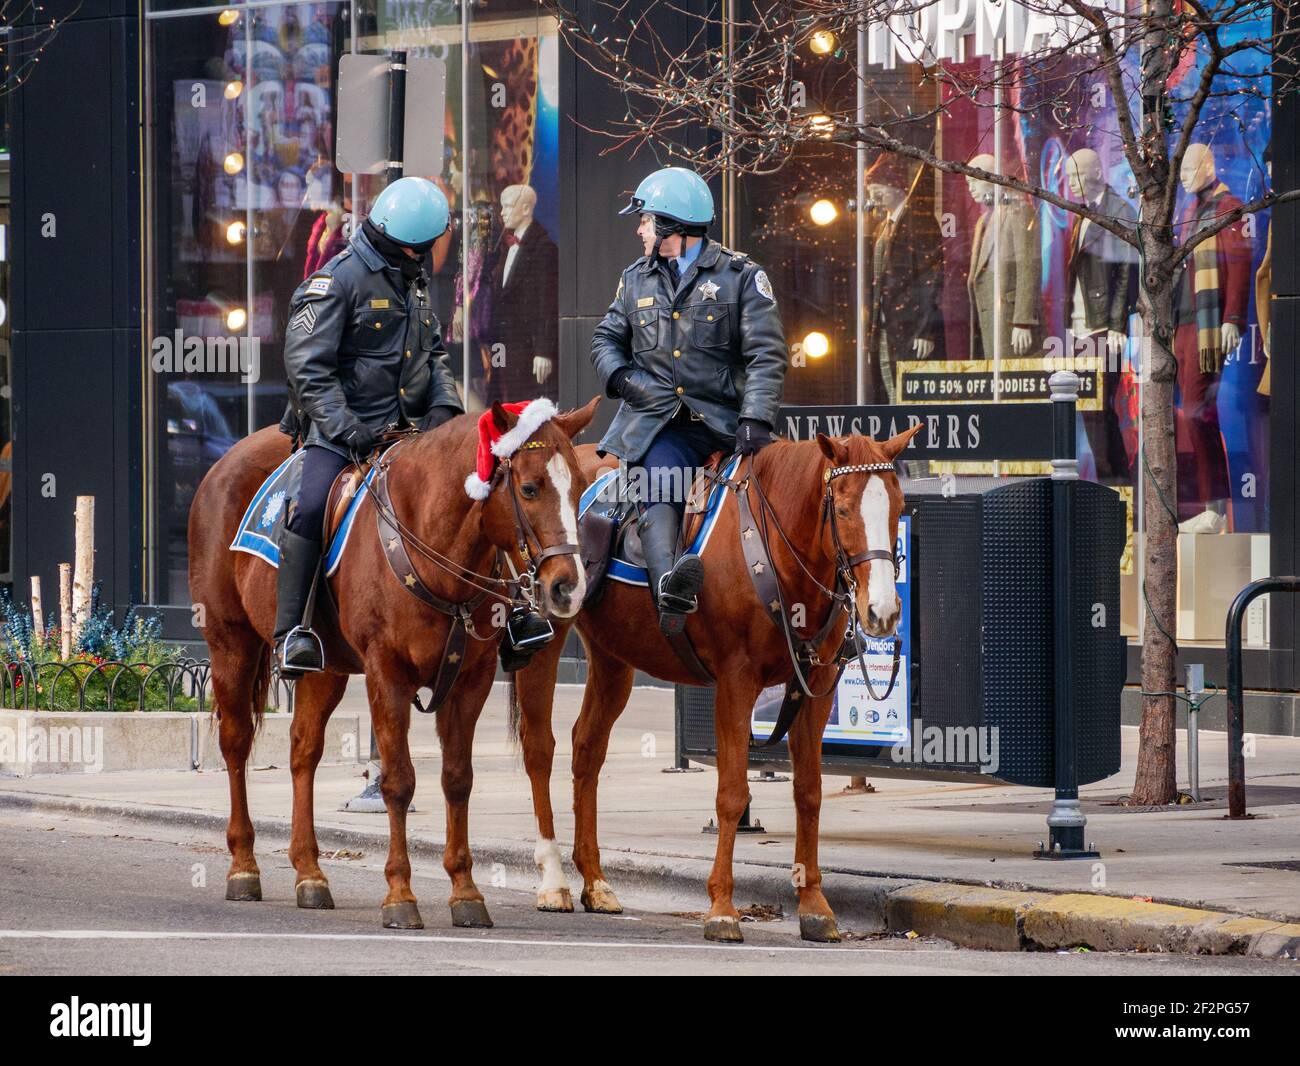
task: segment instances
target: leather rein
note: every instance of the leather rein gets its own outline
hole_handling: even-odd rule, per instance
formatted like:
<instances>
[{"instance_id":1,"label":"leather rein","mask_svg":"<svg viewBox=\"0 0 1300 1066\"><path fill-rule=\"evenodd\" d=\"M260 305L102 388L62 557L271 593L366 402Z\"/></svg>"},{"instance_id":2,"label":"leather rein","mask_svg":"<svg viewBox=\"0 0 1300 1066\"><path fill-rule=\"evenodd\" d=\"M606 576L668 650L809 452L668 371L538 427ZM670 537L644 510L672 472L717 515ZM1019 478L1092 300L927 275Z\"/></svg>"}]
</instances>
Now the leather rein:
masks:
<instances>
[{"instance_id":1,"label":"leather rein","mask_svg":"<svg viewBox=\"0 0 1300 1066\"><path fill-rule=\"evenodd\" d=\"M888 699L894 690L900 666L901 640L895 638L890 683L882 696L876 693L867 671L858 621L854 567L873 560L890 561L897 577L897 561L893 549L871 549L851 555L844 546L835 515L832 481L848 474L896 472L892 462L837 465L823 471L824 490L819 521L829 521L836 568L833 588L827 588L814 576L784 531L754 469L752 454L747 475L737 481L718 477L711 479L735 492L739 512L741 545L752 583L770 621L782 632L801 693L813 699L824 697L835 688L848 662L856 655L869 696L877 702ZM798 635L777 571L771 560L770 528L774 528L801 570L831 603L825 623L808 639ZM841 610L847 613L845 632L833 658L823 660L818 650L833 631ZM835 679L820 693L812 688L808 676L815 667L836 665ZM748 496L751 483L759 503L757 521Z\"/></svg>"},{"instance_id":2,"label":"leather rein","mask_svg":"<svg viewBox=\"0 0 1300 1066\"><path fill-rule=\"evenodd\" d=\"M556 555L579 555L579 545L567 543L543 546L524 510L511 471L510 457L500 458L490 483L489 494L504 484L508 486L514 514L516 546L525 565L523 571L513 578L502 578L503 559L513 572L513 561L498 548L490 574L482 574L466 567L425 542L399 520L393 507L387 481L388 471L404 444L414 433L409 434L382 454L367 461L367 471L376 473L370 487L375 509L380 544L392 572L404 590L428 606L453 619L432 690L434 695L427 709L416 697L416 706L427 713L436 709L445 699L457 677L469 636L478 641L493 640L500 632L481 635L474 627L473 613L489 598L517 607L536 608L535 591L537 572L544 561ZM466 601L449 601L431 592L412 565L409 548L456 579L479 590ZM519 451L556 446L534 439L521 445Z\"/></svg>"}]
</instances>

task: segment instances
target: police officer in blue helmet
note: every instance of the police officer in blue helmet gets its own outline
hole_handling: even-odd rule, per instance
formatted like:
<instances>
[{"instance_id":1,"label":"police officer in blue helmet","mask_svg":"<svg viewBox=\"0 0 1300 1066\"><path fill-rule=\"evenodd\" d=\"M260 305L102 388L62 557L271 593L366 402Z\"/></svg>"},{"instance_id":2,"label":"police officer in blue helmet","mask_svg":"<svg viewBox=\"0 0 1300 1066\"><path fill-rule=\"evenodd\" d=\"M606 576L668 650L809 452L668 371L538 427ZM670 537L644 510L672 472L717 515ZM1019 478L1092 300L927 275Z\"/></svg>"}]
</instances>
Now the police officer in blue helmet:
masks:
<instances>
[{"instance_id":1,"label":"police officer in blue helmet","mask_svg":"<svg viewBox=\"0 0 1300 1066\"><path fill-rule=\"evenodd\" d=\"M712 194L703 178L688 169L672 167L659 170L642 181L622 215L637 214L644 255L623 272L613 301L593 337L591 357L608 395L623 401L598 448L625 461L647 491L638 525L651 590L657 602L661 632L671 637L683 632L687 615L696 610L704 573L702 559L680 549L680 532L693 473L714 451L754 453L772 441L788 358L775 296L766 272L745 254L731 251L706 236L715 214Z\"/></svg>"},{"instance_id":2,"label":"police officer in blue helmet","mask_svg":"<svg viewBox=\"0 0 1300 1066\"><path fill-rule=\"evenodd\" d=\"M273 663L282 676L293 677L325 668L323 648L304 613L321 557L327 498L337 476L347 465L374 452L386 428L432 429L464 411L430 300L425 258L431 246L448 228L450 207L438 186L422 177L404 177L387 186L374 202L371 212L341 252L304 280L292 296L285 342L285 358L290 400L280 429L304 444L300 489L283 532L277 581L278 596Z\"/></svg>"}]
</instances>

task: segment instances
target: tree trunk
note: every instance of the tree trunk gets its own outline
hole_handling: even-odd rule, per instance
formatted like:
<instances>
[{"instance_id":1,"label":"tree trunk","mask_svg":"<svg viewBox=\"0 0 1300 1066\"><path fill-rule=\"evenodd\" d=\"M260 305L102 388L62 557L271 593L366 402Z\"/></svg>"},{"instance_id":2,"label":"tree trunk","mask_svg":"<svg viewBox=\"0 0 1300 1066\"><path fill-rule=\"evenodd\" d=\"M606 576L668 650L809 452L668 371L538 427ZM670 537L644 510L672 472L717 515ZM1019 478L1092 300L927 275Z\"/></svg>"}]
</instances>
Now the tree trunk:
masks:
<instances>
[{"instance_id":1,"label":"tree trunk","mask_svg":"<svg viewBox=\"0 0 1300 1066\"><path fill-rule=\"evenodd\" d=\"M1141 407L1144 460L1141 465L1145 538L1143 569L1143 639L1141 669L1143 693L1173 693L1176 687L1177 472L1175 437L1174 386L1176 378L1176 362L1172 351L1174 331L1173 302L1174 281L1170 271L1152 266L1152 249L1148 248L1146 285L1141 309L1144 332ZM1131 802L1140 806L1173 803L1176 797L1175 705L1173 695L1143 695L1137 772ZM1159 262L1167 263L1170 249L1161 249Z\"/></svg>"}]
</instances>

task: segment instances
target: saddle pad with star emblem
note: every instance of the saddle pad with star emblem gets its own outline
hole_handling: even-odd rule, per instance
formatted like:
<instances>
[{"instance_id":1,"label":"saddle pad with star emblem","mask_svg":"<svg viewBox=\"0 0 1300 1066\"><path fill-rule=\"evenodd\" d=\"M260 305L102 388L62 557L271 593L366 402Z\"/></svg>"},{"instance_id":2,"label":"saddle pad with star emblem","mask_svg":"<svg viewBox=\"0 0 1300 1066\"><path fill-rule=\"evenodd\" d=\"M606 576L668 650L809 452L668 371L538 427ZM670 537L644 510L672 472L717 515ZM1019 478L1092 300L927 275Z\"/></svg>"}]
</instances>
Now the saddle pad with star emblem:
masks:
<instances>
[{"instance_id":1,"label":"saddle pad with star emblem","mask_svg":"<svg viewBox=\"0 0 1300 1066\"><path fill-rule=\"evenodd\" d=\"M598 475L582 495L579 511L579 522L590 511L603 514L615 524L613 553L609 559L604 576L627 584L649 586L635 521L624 521L636 508L632 501L620 498L619 468L612 468ZM714 485L710 490L688 550L701 555L711 537L726 493ZM732 478L742 458L736 454L723 465L722 473L725 478Z\"/></svg>"},{"instance_id":2,"label":"saddle pad with star emblem","mask_svg":"<svg viewBox=\"0 0 1300 1066\"><path fill-rule=\"evenodd\" d=\"M254 496L238 526L229 550L253 554L278 569L280 554L279 546L289 503L298 491L303 451L299 450L292 453L265 481ZM325 574L332 575L338 567L360 504L366 494L375 471L373 467L349 503L342 518L330 539L324 558Z\"/></svg>"}]
</instances>

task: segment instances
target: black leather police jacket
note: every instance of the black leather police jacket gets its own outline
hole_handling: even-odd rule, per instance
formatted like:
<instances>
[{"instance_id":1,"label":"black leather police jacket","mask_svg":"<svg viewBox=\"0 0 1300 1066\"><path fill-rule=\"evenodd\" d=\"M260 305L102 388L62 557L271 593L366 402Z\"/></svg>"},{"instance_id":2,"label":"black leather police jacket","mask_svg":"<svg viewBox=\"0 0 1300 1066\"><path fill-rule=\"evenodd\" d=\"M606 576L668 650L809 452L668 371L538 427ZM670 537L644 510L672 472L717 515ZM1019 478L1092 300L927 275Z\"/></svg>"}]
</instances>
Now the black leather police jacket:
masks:
<instances>
[{"instance_id":1,"label":"black leather police jacket","mask_svg":"<svg viewBox=\"0 0 1300 1066\"><path fill-rule=\"evenodd\" d=\"M740 418L756 419L774 427L789 356L774 294L764 271L745 254L731 252L710 239L673 290L666 264L661 259L640 258L623 272L614 300L592 337L591 358L607 392L611 377L619 367L631 367L621 405L598 450L638 462L660 430L683 404L717 433L733 438Z\"/></svg>"},{"instance_id":2,"label":"black leather police jacket","mask_svg":"<svg viewBox=\"0 0 1300 1066\"><path fill-rule=\"evenodd\" d=\"M346 437L359 423L378 430L392 423L415 423L435 405L463 409L426 286L416 282L407 288L398 270L389 266L359 228L344 249L300 285L292 296L285 343L285 362L291 400L280 428L290 435L302 434L307 444L318 444L347 455Z\"/></svg>"}]
</instances>

